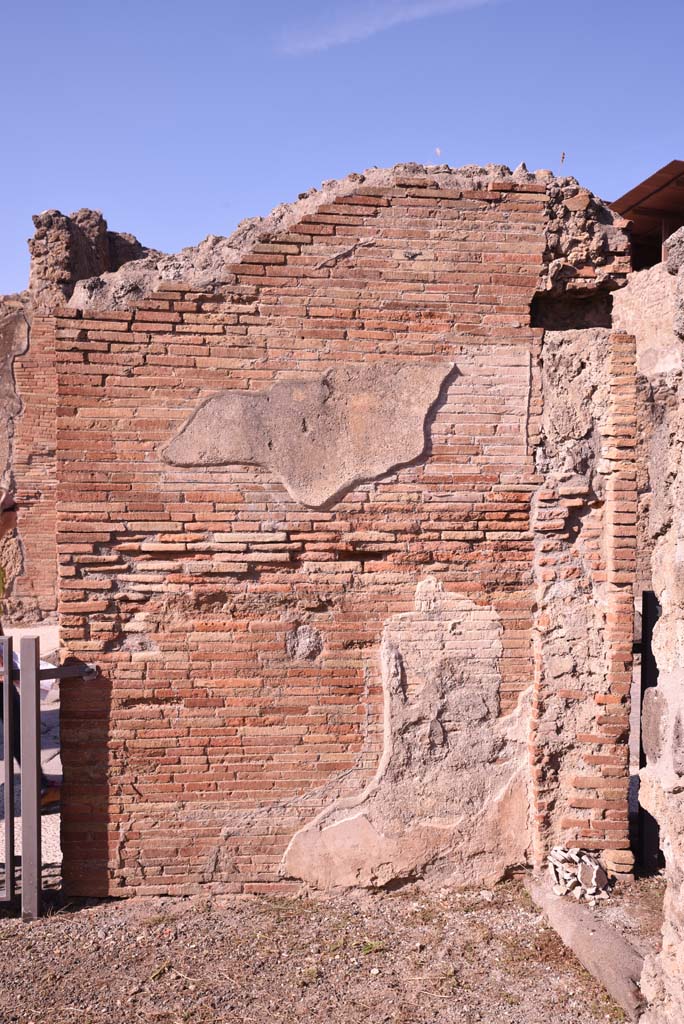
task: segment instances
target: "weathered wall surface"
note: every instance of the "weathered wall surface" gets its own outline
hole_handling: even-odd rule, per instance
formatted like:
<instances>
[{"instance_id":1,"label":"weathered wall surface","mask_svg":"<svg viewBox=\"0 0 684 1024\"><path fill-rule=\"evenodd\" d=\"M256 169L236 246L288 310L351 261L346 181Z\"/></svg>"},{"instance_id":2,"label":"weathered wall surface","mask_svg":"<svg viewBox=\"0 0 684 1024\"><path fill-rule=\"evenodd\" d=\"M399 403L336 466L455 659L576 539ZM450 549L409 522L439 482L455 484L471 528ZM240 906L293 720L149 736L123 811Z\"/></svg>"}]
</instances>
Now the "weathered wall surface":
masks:
<instances>
[{"instance_id":1,"label":"weathered wall surface","mask_svg":"<svg viewBox=\"0 0 684 1024\"><path fill-rule=\"evenodd\" d=\"M536 861L539 865L555 836L572 833L578 845L602 851L607 866L618 875L632 870L627 814L629 709L633 634L633 587L636 553L636 376L634 340L630 335L595 329L545 332L541 352L543 408L541 442L537 450L537 466L545 481L534 497L535 571L537 600L533 751L536 798Z\"/></svg>"},{"instance_id":2,"label":"weathered wall surface","mask_svg":"<svg viewBox=\"0 0 684 1024\"><path fill-rule=\"evenodd\" d=\"M531 523L546 471L535 463L542 436L541 329L529 326L534 294L583 294L621 282L628 267L624 235L605 209L573 182L489 169L431 173L413 168L352 177L238 232L173 258L145 259L80 286L58 323L60 607L64 652L99 662L103 675L95 684L65 684L62 702L65 880L71 892L193 892L202 883L221 891L258 891L264 887L387 885L429 875L461 883L493 878L531 857L535 831L570 841L586 828L598 847L608 846L605 807L571 824L538 785L549 735L532 734L531 700L542 701L540 638L548 626L536 611L544 565ZM581 691L588 713L580 717L587 751L622 740L589 690L609 693L612 649L608 625L597 639L606 673L578 683L574 665L558 665L553 685ZM602 615L611 616L613 532L591 550ZM600 337L611 365L630 387L629 345L617 335ZM594 445L604 480L621 481L620 442ZM618 510L606 496L602 524L618 523ZM579 515L562 493L568 532ZM586 783L602 797L608 770ZM604 411L588 430L613 429ZM575 719L570 714L565 739L572 746Z\"/></svg>"},{"instance_id":3,"label":"weathered wall surface","mask_svg":"<svg viewBox=\"0 0 684 1024\"><path fill-rule=\"evenodd\" d=\"M82 209L67 217L56 210L46 211L33 217L35 232L29 243L31 258L29 289L32 311L42 315L51 314L55 306L71 297L78 282L110 272L116 272L128 262L160 255L141 245L134 236L110 231L100 211Z\"/></svg>"},{"instance_id":4,"label":"weathered wall surface","mask_svg":"<svg viewBox=\"0 0 684 1024\"><path fill-rule=\"evenodd\" d=\"M132 236L110 232L100 212L82 209L68 217L54 210L34 216L35 233L29 244L32 258L29 289L19 296L0 298L0 475L3 485L13 489L19 509L17 528L1 542L0 561L5 577L5 621L34 621L55 612L57 605L57 572L55 488L55 463L57 387L52 309L69 299L78 280L118 269L129 260L139 259L149 253Z\"/></svg>"},{"instance_id":5,"label":"weathered wall surface","mask_svg":"<svg viewBox=\"0 0 684 1024\"><path fill-rule=\"evenodd\" d=\"M324 182L320 190L312 188L300 195L298 202L280 204L267 217L246 219L230 237L209 236L198 245L170 255L151 251L115 271L78 281L69 304L73 307L101 311L130 309L164 282L178 281L199 290L232 283L231 266L250 256L264 238L293 231L308 215L318 215L324 205L344 201L362 188L380 189L392 186L397 176L425 178L427 170L435 183L448 190L452 185L468 192L488 193L492 182L504 183L506 191L532 183L543 184L546 190L543 227L544 246L543 263L538 288L544 294L594 296L598 290L618 288L631 268L626 247L625 222L571 178L555 178L549 170L529 173L523 163L513 173L504 165L470 165L455 169L445 165L427 168L413 164L401 164L390 170L373 167L362 174L352 173L342 180ZM352 250L337 249L332 261L345 260L372 241L370 237L354 240ZM345 237L344 229L336 237Z\"/></svg>"},{"instance_id":6,"label":"weathered wall surface","mask_svg":"<svg viewBox=\"0 0 684 1024\"><path fill-rule=\"evenodd\" d=\"M684 1017L684 689L682 682L684 619L683 559L684 483L682 464L684 444L684 416L682 412L682 358L684 347L684 231L679 231L670 239L668 263L631 276L628 286L617 297L615 312L620 325L635 334L642 381L640 389L640 457L648 469L648 500L641 523L643 547L651 554L651 582L663 609L654 633L653 645L659 672L657 687L648 691L644 704L642 730L648 766L641 771L640 801L659 823L667 873L662 953L647 960L641 984L650 1006L643 1020L651 1024L678 1024Z\"/></svg>"},{"instance_id":7,"label":"weathered wall surface","mask_svg":"<svg viewBox=\"0 0 684 1024\"><path fill-rule=\"evenodd\" d=\"M16 359L25 352L28 346L29 325L25 309L26 294L0 298L0 486L13 493L15 482L12 469L15 437L15 421L21 410L21 401L18 395L14 368ZM22 570L23 555L16 529L0 538L0 569L2 573L2 597L10 591L15 580Z\"/></svg>"}]
</instances>

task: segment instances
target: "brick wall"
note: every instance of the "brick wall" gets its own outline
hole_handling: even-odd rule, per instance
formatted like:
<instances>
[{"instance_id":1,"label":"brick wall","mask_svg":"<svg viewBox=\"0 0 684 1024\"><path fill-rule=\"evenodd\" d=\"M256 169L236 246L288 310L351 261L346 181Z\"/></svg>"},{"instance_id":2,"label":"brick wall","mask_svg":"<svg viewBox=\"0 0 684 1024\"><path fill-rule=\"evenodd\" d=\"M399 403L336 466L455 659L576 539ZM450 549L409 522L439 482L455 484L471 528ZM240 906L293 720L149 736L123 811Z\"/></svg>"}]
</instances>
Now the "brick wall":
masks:
<instances>
[{"instance_id":1,"label":"brick wall","mask_svg":"<svg viewBox=\"0 0 684 1024\"><path fill-rule=\"evenodd\" d=\"M18 532L21 548L21 573L13 581L6 609L8 619L33 621L55 612L57 605L57 564L55 496L56 488L56 464L55 460L57 397L54 334L54 318L35 316L30 328L30 343L25 353L16 357L13 366L17 397L21 403L21 412L15 417L11 467L18 508Z\"/></svg>"},{"instance_id":2,"label":"brick wall","mask_svg":"<svg viewBox=\"0 0 684 1024\"><path fill-rule=\"evenodd\" d=\"M64 684L62 704L65 884L72 893L191 892L204 883L217 892L293 889L304 875L282 870L283 858L295 835L328 809L357 801L388 759L387 685L378 655L386 625L411 612L426 581L452 596L443 608L482 608L497 640L494 718L484 732L491 748L472 775L482 801L499 812L502 792L486 789L489 768L504 760L518 781L512 815L530 858L534 826L527 753L515 743L510 724L527 737L537 638L538 550L530 520L532 499L544 481L534 464L542 417L541 330L530 328L530 304L544 269L547 197L544 183L491 183L489 190L441 189L427 178L396 179L382 189L362 186L307 215L295 228L263 238L225 274L221 287L207 293L169 283L130 312L62 310L57 330L60 611L64 652L101 665L98 682ZM424 457L381 473L315 509L292 498L279 472L262 464L170 465L163 450L206 397L228 390L250 396L269 393L275 382L318 381L334 367L423 365L439 362L455 367L427 419ZM458 808L449 804L459 730L456 720L438 752L448 770L439 777L456 839L473 819L473 796L463 792ZM508 855L505 827L490 818L492 866L519 862L519 849ZM450 621L437 615L427 619L426 663L449 646L441 638ZM390 799L367 815L384 836L403 828ZM625 659L621 635L596 635L604 657ZM449 862L458 879L452 848L435 851L421 832L425 863ZM613 533L606 531L602 559L615 570ZM614 524L620 507L612 501L603 514ZM623 628L622 607L617 607L612 629ZM532 766L545 739L532 742Z\"/></svg>"}]
</instances>

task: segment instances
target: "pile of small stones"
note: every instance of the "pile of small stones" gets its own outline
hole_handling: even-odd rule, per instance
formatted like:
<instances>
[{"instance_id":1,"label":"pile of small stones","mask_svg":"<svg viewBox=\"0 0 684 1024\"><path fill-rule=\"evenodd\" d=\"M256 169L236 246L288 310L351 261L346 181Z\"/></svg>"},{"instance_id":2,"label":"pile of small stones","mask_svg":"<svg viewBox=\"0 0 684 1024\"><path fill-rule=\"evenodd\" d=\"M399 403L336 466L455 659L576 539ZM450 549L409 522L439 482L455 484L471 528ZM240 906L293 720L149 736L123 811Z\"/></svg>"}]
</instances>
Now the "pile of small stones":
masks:
<instances>
[{"instance_id":1,"label":"pile of small stones","mask_svg":"<svg viewBox=\"0 0 684 1024\"><path fill-rule=\"evenodd\" d=\"M608 875L601 865L596 855L582 849L557 846L552 848L548 856L548 869L553 886L554 893L559 896L571 893L578 901L584 899L593 906L599 900L609 899L610 883Z\"/></svg>"}]
</instances>

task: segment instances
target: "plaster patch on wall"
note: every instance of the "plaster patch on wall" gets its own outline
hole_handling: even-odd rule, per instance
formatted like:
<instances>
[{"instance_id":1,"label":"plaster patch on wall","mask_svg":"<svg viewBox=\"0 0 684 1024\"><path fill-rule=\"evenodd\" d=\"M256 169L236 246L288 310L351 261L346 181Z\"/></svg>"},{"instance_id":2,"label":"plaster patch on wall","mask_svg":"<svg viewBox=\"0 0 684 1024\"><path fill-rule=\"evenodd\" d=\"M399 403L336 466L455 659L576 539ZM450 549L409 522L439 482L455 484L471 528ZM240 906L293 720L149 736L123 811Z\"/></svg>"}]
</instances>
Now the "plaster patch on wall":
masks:
<instances>
[{"instance_id":1,"label":"plaster patch on wall","mask_svg":"<svg viewBox=\"0 0 684 1024\"><path fill-rule=\"evenodd\" d=\"M456 371L452 363L421 361L402 364L339 365L315 379L277 381L268 391L253 393L228 390L203 401L162 454L165 461L177 466L258 465L273 470L282 480L292 498L309 507L324 508L360 482L375 479L422 456L427 446L426 420L445 383Z\"/></svg>"},{"instance_id":2,"label":"plaster patch on wall","mask_svg":"<svg viewBox=\"0 0 684 1024\"><path fill-rule=\"evenodd\" d=\"M445 591L432 577L417 585L414 611L389 618L384 628L380 653L384 694L384 749L376 776L360 795L337 801L293 837L284 855L280 873L322 889L398 885L430 874L454 885L494 884L511 866L527 862L530 840L526 753L527 701L523 699L515 713L499 719L500 658L502 651L502 626L498 615L491 607L477 605L462 595Z\"/></svg>"},{"instance_id":3,"label":"plaster patch on wall","mask_svg":"<svg viewBox=\"0 0 684 1024\"><path fill-rule=\"evenodd\" d=\"M8 308L0 300L0 483L1 487L11 485L11 449L13 430L13 420L21 410L21 401L16 391L13 366L15 358L27 351L29 336L28 321L22 308Z\"/></svg>"},{"instance_id":4,"label":"plaster patch on wall","mask_svg":"<svg viewBox=\"0 0 684 1024\"><path fill-rule=\"evenodd\" d=\"M15 420L22 410L22 402L17 392L14 371L15 359L26 352L29 342L29 323L19 299L14 302L0 300L0 486L13 491L15 483L12 462ZM21 543L16 528L0 540L0 566L3 578L3 588L5 595L10 591L13 583L23 570L23 553Z\"/></svg>"}]
</instances>

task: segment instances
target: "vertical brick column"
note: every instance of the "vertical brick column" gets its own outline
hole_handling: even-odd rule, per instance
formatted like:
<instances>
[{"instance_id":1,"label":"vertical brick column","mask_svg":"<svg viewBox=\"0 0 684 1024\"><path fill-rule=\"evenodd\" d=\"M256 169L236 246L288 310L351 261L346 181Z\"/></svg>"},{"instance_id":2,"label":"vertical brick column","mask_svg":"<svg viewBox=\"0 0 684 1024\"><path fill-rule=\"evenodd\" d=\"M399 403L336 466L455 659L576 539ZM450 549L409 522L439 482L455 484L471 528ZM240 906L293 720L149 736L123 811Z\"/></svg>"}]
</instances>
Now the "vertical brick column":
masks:
<instances>
[{"instance_id":1,"label":"vertical brick column","mask_svg":"<svg viewBox=\"0 0 684 1024\"><path fill-rule=\"evenodd\" d=\"M19 532L22 544L23 572L15 581L8 603L9 617L21 613L36 617L54 612L57 606L57 562L55 493L56 489L55 451L56 441L57 387L55 360L55 320L51 317L34 317L31 327L29 348L25 354L16 358L14 366L17 393L22 403L22 410L15 422L13 449L13 474L19 511Z\"/></svg>"},{"instance_id":2,"label":"vertical brick column","mask_svg":"<svg viewBox=\"0 0 684 1024\"><path fill-rule=\"evenodd\" d=\"M632 864L628 832L628 733L633 621L632 588L635 575L636 505L636 373L634 339L626 335L597 332L594 339L571 332L550 342L553 357L569 369L583 365L582 347L593 343L602 350L593 353L593 368L574 402L592 401L594 467L581 474L563 445L533 501L537 603L535 642L535 675L530 746L535 815L534 862L540 867L554 842L601 851L610 870L627 872ZM544 399L549 419L554 420L566 399L547 384Z\"/></svg>"},{"instance_id":3,"label":"vertical brick column","mask_svg":"<svg viewBox=\"0 0 684 1024\"><path fill-rule=\"evenodd\" d=\"M629 848L628 802L629 762L628 746L633 635L633 587L636 570L636 521L637 511L636 452L636 362L635 339L627 334L616 333L611 336L610 383L611 403L610 414L602 430L606 445L605 460L607 464L605 545L606 549L606 579L608 607L605 638L608 660L606 693L595 694L597 709L596 728L592 737L581 737L589 752L584 755L589 769L597 773L596 794L601 806L597 806L590 820L591 845L604 850L606 865L617 874L632 871L634 860Z\"/></svg>"}]
</instances>

